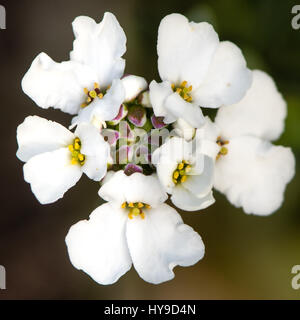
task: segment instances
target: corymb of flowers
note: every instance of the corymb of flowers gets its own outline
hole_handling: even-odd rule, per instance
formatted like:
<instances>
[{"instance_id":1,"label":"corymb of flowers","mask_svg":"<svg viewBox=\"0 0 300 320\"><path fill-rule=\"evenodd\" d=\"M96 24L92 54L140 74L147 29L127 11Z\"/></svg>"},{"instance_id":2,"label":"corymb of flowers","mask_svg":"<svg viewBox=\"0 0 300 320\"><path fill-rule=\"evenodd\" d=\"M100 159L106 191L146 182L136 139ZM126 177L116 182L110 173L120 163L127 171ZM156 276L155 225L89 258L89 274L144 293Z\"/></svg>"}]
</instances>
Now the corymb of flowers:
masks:
<instances>
[{"instance_id":1,"label":"corymb of flowers","mask_svg":"<svg viewBox=\"0 0 300 320\"><path fill-rule=\"evenodd\" d=\"M45 53L40 53L33 61L22 81L22 90L41 108L52 107L73 115L69 128L35 115L29 116L17 127L18 157L24 163L24 180L30 184L32 192L42 205L58 201L80 178L83 173L100 184L99 196L106 201L92 212L88 220L82 220L71 227L66 237L66 243L70 259L74 267L85 272L97 282L104 285L114 283L133 266L141 278L156 285L172 279L174 266L192 266L204 257L205 248L200 235L184 222L174 207L187 211L201 211L214 203L213 188L223 193L234 206L243 208L245 213L266 216L277 210L282 204L286 186L295 174L295 158L290 148L271 144L283 133L287 107L272 78L263 71L248 69L241 50L231 42L221 41L211 25L205 22L196 23L179 14L171 14L162 19L158 31L157 47L160 82L152 81L149 86L144 77L124 74L126 43L125 33L112 13L105 13L102 21L98 24L91 18L82 16L75 19L73 25L75 38L69 61L57 63ZM206 108L218 108L215 119L211 120L205 113Z\"/></svg>"}]
</instances>

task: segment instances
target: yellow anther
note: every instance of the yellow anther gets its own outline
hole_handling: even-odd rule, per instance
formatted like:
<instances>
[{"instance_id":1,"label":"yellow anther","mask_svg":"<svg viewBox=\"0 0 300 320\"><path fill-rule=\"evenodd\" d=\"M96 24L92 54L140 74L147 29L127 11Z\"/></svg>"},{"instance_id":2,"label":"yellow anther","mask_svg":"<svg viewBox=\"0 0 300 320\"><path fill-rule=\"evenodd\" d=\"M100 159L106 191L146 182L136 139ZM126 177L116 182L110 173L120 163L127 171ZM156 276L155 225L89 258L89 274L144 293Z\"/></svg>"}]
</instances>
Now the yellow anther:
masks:
<instances>
[{"instance_id":1,"label":"yellow anther","mask_svg":"<svg viewBox=\"0 0 300 320\"><path fill-rule=\"evenodd\" d=\"M179 173L182 177L183 176L185 175L185 170L180 170Z\"/></svg>"},{"instance_id":2,"label":"yellow anther","mask_svg":"<svg viewBox=\"0 0 300 320\"><path fill-rule=\"evenodd\" d=\"M149 204L145 204L146 209L151 209L151 206Z\"/></svg>"},{"instance_id":3,"label":"yellow anther","mask_svg":"<svg viewBox=\"0 0 300 320\"><path fill-rule=\"evenodd\" d=\"M138 216L140 213L140 209L136 208L132 208L130 211L133 215Z\"/></svg>"},{"instance_id":4,"label":"yellow anther","mask_svg":"<svg viewBox=\"0 0 300 320\"><path fill-rule=\"evenodd\" d=\"M133 219L133 218L131 211L128 215L129 219Z\"/></svg>"},{"instance_id":5,"label":"yellow anther","mask_svg":"<svg viewBox=\"0 0 300 320\"><path fill-rule=\"evenodd\" d=\"M190 98L187 93L184 93L184 97L183 95L184 100L188 100Z\"/></svg>"},{"instance_id":6,"label":"yellow anther","mask_svg":"<svg viewBox=\"0 0 300 320\"><path fill-rule=\"evenodd\" d=\"M88 97L86 101L88 102L86 103L90 103L92 101L91 97Z\"/></svg>"},{"instance_id":7,"label":"yellow anther","mask_svg":"<svg viewBox=\"0 0 300 320\"><path fill-rule=\"evenodd\" d=\"M191 102L192 101L192 97L188 97L190 98L186 99L187 102Z\"/></svg>"},{"instance_id":8,"label":"yellow anther","mask_svg":"<svg viewBox=\"0 0 300 320\"><path fill-rule=\"evenodd\" d=\"M73 153L74 149L73 145L69 145L68 148L71 153L72 151Z\"/></svg>"},{"instance_id":9,"label":"yellow anther","mask_svg":"<svg viewBox=\"0 0 300 320\"><path fill-rule=\"evenodd\" d=\"M186 87L187 83L187 81L183 81L182 80L181 87Z\"/></svg>"},{"instance_id":10,"label":"yellow anther","mask_svg":"<svg viewBox=\"0 0 300 320\"><path fill-rule=\"evenodd\" d=\"M186 181L187 177L185 174L184 176L182 176L180 181L182 182L180 183L184 183Z\"/></svg>"},{"instance_id":11,"label":"yellow anther","mask_svg":"<svg viewBox=\"0 0 300 320\"><path fill-rule=\"evenodd\" d=\"M180 94L182 90L181 88L177 88L176 91L176 93Z\"/></svg>"},{"instance_id":12,"label":"yellow anther","mask_svg":"<svg viewBox=\"0 0 300 320\"><path fill-rule=\"evenodd\" d=\"M188 173L191 171L191 166L189 165L187 165L185 169L185 172Z\"/></svg>"},{"instance_id":13,"label":"yellow anther","mask_svg":"<svg viewBox=\"0 0 300 320\"><path fill-rule=\"evenodd\" d=\"M88 104L84 103L83 104L82 103L80 107L83 108L87 107L87 105Z\"/></svg>"},{"instance_id":14,"label":"yellow anther","mask_svg":"<svg viewBox=\"0 0 300 320\"><path fill-rule=\"evenodd\" d=\"M79 161L81 161L81 162L85 160L85 156L83 154L79 153L78 156Z\"/></svg>"},{"instance_id":15,"label":"yellow anther","mask_svg":"<svg viewBox=\"0 0 300 320\"><path fill-rule=\"evenodd\" d=\"M126 208L127 204L125 201L123 204L122 202L121 208L124 208L122 209Z\"/></svg>"},{"instance_id":16,"label":"yellow anther","mask_svg":"<svg viewBox=\"0 0 300 320\"><path fill-rule=\"evenodd\" d=\"M77 142L75 142L74 145L74 149L78 151L79 151L81 147L79 143Z\"/></svg>"},{"instance_id":17,"label":"yellow anther","mask_svg":"<svg viewBox=\"0 0 300 320\"><path fill-rule=\"evenodd\" d=\"M95 90L93 90L89 92L89 96L93 98L96 98L97 96L97 94Z\"/></svg>"},{"instance_id":18,"label":"yellow anther","mask_svg":"<svg viewBox=\"0 0 300 320\"><path fill-rule=\"evenodd\" d=\"M226 155L228 153L228 149L226 147L222 147L220 150L220 154L222 155Z\"/></svg>"},{"instance_id":19,"label":"yellow anther","mask_svg":"<svg viewBox=\"0 0 300 320\"><path fill-rule=\"evenodd\" d=\"M182 162L177 166L178 170L182 170L184 167L184 163Z\"/></svg>"},{"instance_id":20,"label":"yellow anther","mask_svg":"<svg viewBox=\"0 0 300 320\"><path fill-rule=\"evenodd\" d=\"M86 88L84 88L84 93L87 94L89 93L89 90Z\"/></svg>"},{"instance_id":21,"label":"yellow anther","mask_svg":"<svg viewBox=\"0 0 300 320\"><path fill-rule=\"evenodd\" d=\"M175 179L172 179L174 184L177 184L179 182Z\"/></svg>"},{"instance_id":22,"label":"yellow anther","mask_svg":"<svg viewBox=\"0 0 300 320\"><path fill-rule=\"evenodd\" d=\"M143 220L145 217L145 216L144 212L142 212L141 211L140 216Z\"/></svg>"},{"instance_id":23,"label":"yellow anther","mask_svg":"<svg viewBox=\"0 0 300 320\"><path fill-rule=\"evenodd\" d=\"M72 157L71 162L72 165L74 165L78 163L77 159Z\"/></svg>"},{"instance_id":24,"label":"yellow anther","mask_svg":"<svg viewBox=\"0 0 300 320\"><path fill-rule=\"evenodd\" d=\"M179 173L180 172L176 171L173 173L173 177L175 180L178 179L179 175Z\"/></svg>"},{"instance_id":25,"label":"yellow anther","mask_svg":"<svg viewBox=\"0 0 300 320\"><path fill-rule=\"evenodd\" d=\"M112 85L108 85L106 90L109 90L111 86Z\"/></svg>"},{"instance_id":26,"label":"yellow anther","mask_svg":"<svg viewBox=\"0 0 300 320\"><path fill-rule=\"evenodd\" d=\"M140 202L137 204L138 209L139 208L143 208L144 206L144 204Z\"/></svg>"},{"instance_id":27,"label":"yellow anther","mask_svg":"<svg viewBox=\"0 0 300 320\"><path fill-rule=\"evenodd\" d=\"M171 87L174 91L175 87L175 84L173 83L172 82Z\"/></svg>"},{"instance_id":28,"label":"yellow anther","mask_svg":"<svg viewBox=\"0 0 300 320\"><path fill-rule=\"evenodd\" d=\"M133 208L134 207L134 203L132 202L131 201L128 205L128 207Z\"/></svg>"},{"instance_id":29,"label":"yellow anther","mask_svg":"<svg viewBox=\"0 0 300 320\"><path fill-rule=\"evenodd\" d=\"M102 99L103 97L103 93L99 93L98 96L99 99Z\"/></svg>"},{"instance_id":30,"label":"yellow anther","mask_svg":"<svg viewBox=\"0 0 300 320\"><path fill-rule=\"evenodd\" d=\"M96 82L94 84L94 88L96 89L100 89L100 85Z\"/></svg>"},{"instance_id":31,"label":"yellow anther","mask_svg":"<svg viewBox=\"0 0 300 320\"><path fill-rule=\"evenodd\" d=\"M192 91L192 85L191 85L187 88L188 92L190 92Z\"/></svg>"}]
</instances>

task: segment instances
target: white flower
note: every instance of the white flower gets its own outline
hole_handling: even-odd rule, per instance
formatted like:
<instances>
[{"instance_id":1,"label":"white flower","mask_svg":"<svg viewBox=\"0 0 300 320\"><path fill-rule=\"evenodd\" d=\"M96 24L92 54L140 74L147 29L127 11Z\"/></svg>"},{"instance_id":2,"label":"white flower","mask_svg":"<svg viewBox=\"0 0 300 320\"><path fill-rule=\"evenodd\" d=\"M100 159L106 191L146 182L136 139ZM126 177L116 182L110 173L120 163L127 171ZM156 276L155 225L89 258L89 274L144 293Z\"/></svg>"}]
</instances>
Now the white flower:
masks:
<instances>
[{"instance_id":1,"label":"white flower","mask_svg":"<svg viewBox=\"0 0 300 320\"><path fill-rule=\"evenodd\" d=\"M99 195L109 202L100 206L90 215L90 219L81 221L71 227L66 239L70 259L74 267L87 273L97 282L101 284L111 284L115 282L130 269L133 264L140 277L148 282L156 284L169 280L174 277L173 269L176 265L189 266L199 261L204 256L204 245L199 235L190 227L184 224L179 214L171 207L163 203L167 199L167 195L163 191L158 180L155 175L145 176L139 172L127 177L121 170L109 177L99 191Z\"/></svg>"},{"instance_id":2,"label":"white flower","mask_svg":"<svg viewBox=\"0 0 300 320\"><path fill-rule=\"evenodd\" d=\"M109 153L109 145L104 140L95 127L89 124L83 124L77 127L75 133L73 133L57 123L35 116L29 116L24 121L17 129L17 136L18 146L17 157L25 162L24 169L24 180L31 184L31 188L37 199L43 204L51 203L63 197L65 192L77 183L83 172L91 179L98 181L103 178L106 172Z\"/></svg>"},{"instance_id":3,"label":"white flower","mask_svg":"<svg viewBox=\"0 0 300 320\"><path fill-rule=\"evenodd\" d=\"M215 202L211 190L213 185L214 169L214 159L202 153L200 147L193 151L193 146L192 142L188 142L181 138L177 137L172 137L153 153L152 160L156 166L158 177L165 190L171 195L171 200L178 208L189 211L194 211L206 208Z\"/></svg>"},{"instance_id":4,"label":"white flower","mask_svg":"<svg viewBox=\"0 0 300 320\"><path fill-rule=\"evenodd\" d=\"M132 75L127 75L120 80L117 85L112 87L104 96L100 101L105 101L105 105L108 108L103 108L103 105L101 103L93 104L87 107L80 110L78 115L72 119L72 126L78 125L80 123L86 122L90 122L98 128L101 128L105 121L112 120L117 117L121 104L129 102L133 100L144 90L148 87L147 81L143 77ZM118 106L118 111L112 118L112 111L117 104Z\"/></svg>"},{"instance_id":5,"label":"white flower","mask_svg":"<svg viewBox=\"0 0 300 320\"><path fill-rule=\"evenodd\" d=\"M124 89L120 79L123 74L125 66L125 60L120 57L126 52L126 37L123 30L114 15L110 13L105 13L102 22L98 24L91 18L82 16L75 19L73 23L73 29L75 36L75 40L73 44L73 50L70 54L70 61L60 63L56 63L46 53L40 53L34 60L30 68L22 80L22 86L23 90L30 98L34 100L39 107L44 108L54 107L70 114L76 114L82 109L90 110L88 112L92 121L94 116L92 110L97 106L97 117L104 121L113 119L118 113L120 106L124 99L125 95Z\"/></svg>"},{"instance_id":6,"label":"white flower","mask_svg":"<svg viewBox=\"0 0 300 320\"><path fill-rule=\"evenodd\" d=\"M167 16L161 21L158 32L158 42L157 46L158 56L158 68L162 84L152 80L150 87L150 97L153 107L156 116L164 116L164 123L171 123L180 118L185 119L194 129L203 126L204 120L200 107L217 108L223 105L228 105L238 102L244 95L251 83L251 72L247 69L245 60L239 48L232 43L227 41L220 42L217 34L211 25L205 22L199 23L190 22L183 16L179 14L172 14Z\"/></svg>"},{"instance_id":7,"label":"white flower","mask_svg":"<svg viewBox=\"0 0 300 320\"><path fill-rule=\"evenodd\" d=\"M256 70L253 74L253 83L246 95L240 102L234 105L220 108L217 114L215 121L219 131L213 139L217 140L221 148L216 163L214 188L225 194L230 202L237 207L242 207L247 214L267 215L271 214L281 206L286 185L292 178L295 172L295 161L294 156L290 148L272 145L269 141L277 140L283 131L286 114L286 104L276 87L273 79L264 72Z\"/></svg>"}]
</instances>

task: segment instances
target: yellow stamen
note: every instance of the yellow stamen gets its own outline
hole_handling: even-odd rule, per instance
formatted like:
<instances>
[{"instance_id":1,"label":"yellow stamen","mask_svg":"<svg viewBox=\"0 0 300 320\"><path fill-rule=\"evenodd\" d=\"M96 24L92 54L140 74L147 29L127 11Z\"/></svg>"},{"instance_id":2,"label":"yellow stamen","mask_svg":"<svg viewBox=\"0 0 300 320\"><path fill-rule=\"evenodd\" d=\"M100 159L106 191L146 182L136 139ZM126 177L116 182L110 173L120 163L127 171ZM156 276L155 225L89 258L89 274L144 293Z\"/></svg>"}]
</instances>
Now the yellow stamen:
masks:
<instances>
[{"instance_id":1,"label":"yellow stamen","mask_svg":"<svg viewBox=\"0 0 300 320\"><path fill-rule=\"evenodd\" d=\"M128 215L129 219L133 219L133 218L131 211Z\"/></svg>"},{"instance_id":2,"label":"yellow stamen","mask_svg":"<svg viewBox=\"0 0 300 320\"><path fill-rule=\"evenodd\" d=\"M84 88L84 93L87 94L89 93L89 90L86 88Z\"/></svg>"},{"instance_id":3,"label":"yellow stamen","mask_svg":"<svg viewBox=\"0 0 300 320\"><path fill-rule=\"evenodd\" d=\"M145 204L146 209L151 209L151 206L149 204Z\"/></svg>"},{"instance_id":4,"label":"yellow stamen","mask_svg":"<svg viewBox=\"0 0 300 320\"><path fill-rule=\"evenodd\" d=\"M142 212L141 211L140 216L143 220L145 217L145 216L144 212Z\"/></svg>"},{"instance_id":5,"label":"yellow stamen","mask_svg":"<svg viewBox=\"0 0 300 320\"><path fill-rule=\"evenodd\" d=\"M180 94L182 90L181 88L177 88L176 91L176 93Z\"/></svg>"},{"instance_id":6,"label":"yellow stamen","mask_svg":"<svg viewBox=\"0 0 300 320\"><path fill-rule=\"evenodd\" d=\"M183 81L182 80L181 87L186 87L187 83L187 81Z\"/></svg>"},{"instance_id":7,"label":"yellow stamen","mask_svg":"<svg viewBox=\"0 0 300 320\"><path fill-rule=\"evenodd\" d=\"M226 147L222 147L220 150L220 154L225 155L228 153L228 149Z\"/></svg>"},{"instance_id":8,"label":"yellow stamen","mask_svg":"<svg viewBox=\"0 0 300 320\"><path fill-rule=\"evenodd\" d=\"M186 175L185 175L181 177L181 183L184 183L186 181L187 177Z\"/></svg>"},{"instance_id":9,"label":"yellow stamen","mask_svg":"<svg viewBox=\"0 0 300 320\"><path fill-rule=\"evenodd\" d=\"M144 204L140 202L137 204L138 209L139 208L143 208L144 206Z\"/></svg>"},{"instance_id":10,"label":"yellow stamen","mask_svg":"<svg viewBox=\"0 0 300 320\"><path fill-rule=\"evenodd\" d=\"M87 99L87 103L90 103L92 101L91 97L88 97Z\"/></svg>"},{"instance_id":11,"label":"yellow stamen","mask_svg":"<svg viewBox=\"0 0 300 320\"><path fill-rule=\"evenodd\" d=\"M173 175L174 180L175 179L178 179L179 175L179 172L177 171L175 171Z\"/></svg>"},{"instance_id":12,"label":"yellow stamen","mask_svg":"<svg viewBox=\"0 0 300 320\"><path fill-rule=\"evenodd\" d=\"M191 92L192 90L192 85L187 88L188 92Z\"/></svg>"},{"instance_id":13,"label":"yellow stamen","mask_svg":"<svg viewBox=\"0 0 300 320\"><path fill-rule=\"evenodd\" d=\"M102 99L103 97L103 93L99 93L98 96L99 99Z\"/></svg>"},{"instance_id":14,"label":"yellow stamen","mask_svg":"<svg viewBox=\"0 0 300 320\"><path fill-rule=\"evenodd\" d=\"M79 143L77 142L75 142L74 145L74 149L78 151L79 151L81 147Z\"/></svg>"},{"instance_id":15,"label":"yellow stamen","mask_svg":"<svg viewBox=\"0 0 300 320\"><path fill-rule=\"evenodd\" d=\"M174 184L177 184L179 182L175 179L172 179Z\"/></svg>"},{"instance_id":16,"label":"yellow stamen","mask_svg":"<svg viewBox=\"0 0 300 320\"><path fill-rule=\"evenodd\" d=\"M72 165L74 165L78 163L77 159L72 157L71 162Z\"/></svg>"},{"instance_id":17,"label":"yellow stamen","mask_svg":"<svg viewBox=\"0 0 300 320\"><path fill-rule=\"evenodd\" d=\"M174 91L175 87L175 84L173 83L172 82L171 87Z\"/></svg>"},{"instance_id":18,"label":"yellow stamen","mask_svg":"<svg viewBox=\"0 0 300 320\"><path fill-rule=\"evenodd\" d=\"M83 104L82 103L80 107L83 108L87 107L87 105L88 104L84 103Z\"/></svg>"},{"instance_id":19,"label":"yellow stamen","mask_svg":"<svg viewBox=\"0 0 300 320\"><path fill-rule=\"evenodd\" d=\"M122 209L126 208L127 204L125 201L123 204L122 202L121 208L124 208Z\"/></svg>"},{"instance_id":20,"label":"yellow stamen","mask_svg":"<svg viewBox=\"0 0 300 320\"><path fill-rule=\"evenodd\" d=\"M128 207L133 208L134 207L134 203L132 202L131 201L128 205Z\"/></svg>"},{"instance_id":21,"label":"yellow stamen","mask_svg":"<svg viewBox=\"0 0 300 320\"><path fill-rule=\"evenodd\" d=\"M97 96L97 94L95 90L93 90L89 92L89 96L93 98L96 98Z\"/></svg>"},{"instance_id":22,"label":"yellow stamen","mask_svg":"<svg viewBox=\"0 0 300 320\"><path fill-rule=\"evenodd\" d=\"M74 150L74 149L73 145L69 145L68 147L70 152L73 152Z\"/></svg>"},{"instance_id":23,"label":"yellow stamen","mask_svg":"<svg viewBox=\"0 0 300 320\"><path fill-rule=\"evenodd\" d=\"M184 163L182 162L177 166L178 170L182 170L184 167Z\"/></svg>"},{"instance_id":24,"label":"yellow stamen","mask_svg":"<svg viewBox=\"0 0 300 320\"><path fill-rule=\"evenodd\" d=\"M180 170L179 172L181 176L184 176L185 174L185 170Z\"/></svg>"},{"instance_id":25,"label":"yellow stamen","mask_svg":"<svg viewBox=\"0 0 300 320\"><path fill-rule=\"evenodd\" d=\"M94 84L94 88L96 89L100 89L100 85L96 82Z\"/></svg>"},{"instance_id":26,"label":"yellow stamen","mask_svg":"<svg viewBox=\"0 0 300 320\"><path fill-rule=\"evenodd\" d=\"M78 156L78 158L81 162L85 160L85 156L83 154L79 153Z\"/></svg>"},{"instance_id":27,"label":"yellow stamen","mask_svg":"<svg viewBox=\"0 0 300 320\"><path fill-rule=\"evenodd\" d=\"M132 208L130 211L133 215L138 216L140 213L140 209L136 208Z\"/></svg>"}]
</instances>

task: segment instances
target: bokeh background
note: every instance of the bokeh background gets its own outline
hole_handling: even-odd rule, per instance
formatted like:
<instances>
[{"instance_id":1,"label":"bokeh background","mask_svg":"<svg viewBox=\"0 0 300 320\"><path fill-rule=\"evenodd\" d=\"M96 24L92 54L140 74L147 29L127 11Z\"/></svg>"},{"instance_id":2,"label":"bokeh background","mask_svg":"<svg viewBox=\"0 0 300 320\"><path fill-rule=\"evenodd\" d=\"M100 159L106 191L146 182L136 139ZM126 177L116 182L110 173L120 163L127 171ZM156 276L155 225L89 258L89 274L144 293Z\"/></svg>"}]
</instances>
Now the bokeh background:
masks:
<instances>
[{"instance_id":1,"label":"bokeh background","mask_svg":"<svg viewBox=\"0 0 300 320\"><path fill-rule=\"evenodd\" d=\"M47 52L56 61L67 60L73 39L71 23L77 15L88 15L100 22L105 11L114 12L127 35L128 43L126 72L145 76L147 80L159 79L157 71L156 39L159 22L167 13L178 12L197 22L207 21L213 24L221 39L234 41L243 50L250 68L262 68L274 77L280 90L288 102L288 115L285 132L278 143L292 147L298 161L300 153L300 30L293 30L291 25L293 1L249 0L221 0L211 1L189 0L140 1L136 0L119 1L89 0L82 1L36 0L17 1L0 1L7 9L7 30L0 30L0 48L1 174L0 247L0 264L5 266L7 271L7 290L0 290L0 299L300 299L300 290L293 290L291 286L291 267L300 263L300 221L299 190L300 182L298 173L288 187L282 208L270 217L257 217L248 215L230 205L223 196L215 192L216 204L199 213L182 213L184 221L195 228L202 236L206 246L206 257L193 267L175 269L176 276L174 280L157 286L149 284L140 279L133 269L112 286L101 286L92 281L87 275L74 269L69 261L64 241L65 236L70 226L79 220L86 218L101 202L97 195L98 185L85 177L57 203L45 206L40 205L31 193L29 185L23 181L22 163L15 158L17 147L15 136L16 128L26 116L35 114L68 125L71 117L58 111L40 109L21 91L21 79L35 56L42 51Z\"/></svg>"}]
</instances>

